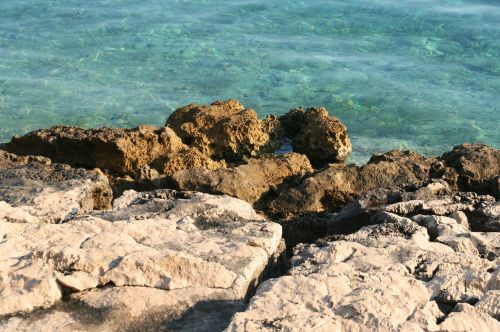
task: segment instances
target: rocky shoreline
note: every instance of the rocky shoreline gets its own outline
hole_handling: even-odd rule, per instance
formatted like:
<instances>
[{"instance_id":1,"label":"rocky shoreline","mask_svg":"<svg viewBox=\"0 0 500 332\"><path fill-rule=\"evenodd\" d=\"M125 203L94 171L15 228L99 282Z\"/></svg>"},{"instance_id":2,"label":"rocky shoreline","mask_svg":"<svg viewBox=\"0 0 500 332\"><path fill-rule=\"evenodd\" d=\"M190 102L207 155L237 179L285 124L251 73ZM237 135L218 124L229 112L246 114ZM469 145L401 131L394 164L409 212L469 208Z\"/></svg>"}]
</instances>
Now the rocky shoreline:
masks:
<instances>
[{"instance_id":1,"label":"rocky shoreline","mask_svg":"<svg viewBox=\"0 0 500 332\"><path fill-rule=\"evenodd\" d=\"M207 105L190 104L175 111L161 128L143 126L132 129L110 128L89 129L61 126L35 131L0 145L0 331L34 330L178 331L297 331L302 330L397 331L500 331L500 150L481 144L463 144L438 157L426 157L410 151L395 150L374 156L363 166L343 164L352 149L346 127L323 108L295 109L282 116L259 119L256 112L231 99ZM295 152L277 153L286 141Z\"/></svg>"}]
</instances>

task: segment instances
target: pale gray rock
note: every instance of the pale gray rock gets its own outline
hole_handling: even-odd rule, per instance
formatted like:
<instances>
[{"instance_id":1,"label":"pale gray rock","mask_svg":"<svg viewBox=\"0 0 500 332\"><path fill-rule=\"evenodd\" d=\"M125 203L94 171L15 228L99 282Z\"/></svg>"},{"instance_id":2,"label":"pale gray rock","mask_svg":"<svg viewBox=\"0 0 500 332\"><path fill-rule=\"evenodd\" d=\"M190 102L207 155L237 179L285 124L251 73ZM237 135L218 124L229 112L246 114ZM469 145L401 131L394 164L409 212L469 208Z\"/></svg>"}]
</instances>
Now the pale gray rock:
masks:
<instances>
[{"instance_id":1,"label":"pale gray rock","mask_svg":"<svg viewBox=\"0 0 500 332\"><path fill-rule=\"evenodd\" d=\"M12 227L12 223L0 221L0 229L4 239L0 244L0 317L16 316L0 322L0 330L5 331L19 329L40 330L41 322L46 322L44 330L57 330L60 325L76 330L121 330L135 325L143 315L154 313L159 315L156 328L172 320L181 319L185 312L193 309L199 301L232 302L241 309L241 302L256 284L268 266L279 254L281 248L281 225L265 221L248 203L231 197L194 193L182 193L166 190L153 192L139 193L129 191L116 201L112 210L79 216L64 224L30 225L22 228ZM108 312L101 320L91 320L92 324L76 319L79 315L90 316L95 312ZM61 301L65 293L71 293L69 304ZM42 308L29 316L18 316Z\"/></svg>"},{"instance_id":2,"label":"pale gray rock","mask_svg":"<svg viewBox=\"0 0 500 332\"><path fill-rule=\"evenodd\" d=\"M349 235L334 235L309 245L304 244L296 246L289 275L264 282L250 302L246 311L235 314L227 331L297 331L304 330L327 331L474 331L496 331L500 330L500 323L496 320L495 293L491 289L499 285L497 271L500 267L498 259L490 260L479 256L479 248L487 243L491 249L499 237L498 233L474 233L452 218L434 215L414 217L419 223L400 215L383 211L375 215L371 222L377 224L366 226ZM458 238L466 235L476 252L457 251L454 247L440 242L440 238ZM395 208L390 211L404 213L407 208ZM438 241L432 241L430 234L436 235ZM460 325L460 321L468 322Z\"/></svg>"},{"instance_id":3,"label":"pale gray rock","mask_svg":"<svg viewBox=\"0 0 500 332\"><path fill-rule=\"evenodd\" d=\"M87 213L97 209L105 209L111 207L112 193L106 176L98 170L75 169L63 164L52 164L49 159L42 157L23 157L0 151L0 221L37 224L62 222L72 219L78 214Z\"/></svg>"}]
</instances>

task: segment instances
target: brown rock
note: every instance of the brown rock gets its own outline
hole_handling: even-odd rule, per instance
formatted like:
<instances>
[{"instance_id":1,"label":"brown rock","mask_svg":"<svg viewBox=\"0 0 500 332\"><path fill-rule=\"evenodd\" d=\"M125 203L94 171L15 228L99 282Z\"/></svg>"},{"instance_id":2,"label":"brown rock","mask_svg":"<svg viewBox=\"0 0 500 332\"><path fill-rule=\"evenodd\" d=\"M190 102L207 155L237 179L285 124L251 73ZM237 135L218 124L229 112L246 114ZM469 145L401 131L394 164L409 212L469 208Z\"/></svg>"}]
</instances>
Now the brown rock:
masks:
<instances>
[{"instance_id":1,"label":"brown rock","mask_svg":"<svg viewBox=\"0 0 500 332\"><path fill-rule=\"evenodd\" d=\"M259 119L255 111L251 109L247 109L235 99L226 101L217 101L209 105L190 104L176 110L169 118L166 125L174 130L184 143L189 146L198 148L205 155L219 159L225 159L229 161L238 161L249 156L255 156L260 153L273 151L279 147L281 143L270 140L270 122Z\"/></svg>"},{"instance_id":2,"label":"brown rock","mask_svg":"<svg viewBox=\"0 0 500 332\"><path fill-rule=\"evenodd\" d=\"M469 191L474 191L483 194L491 194L500 199L499 187L500 169L500 150L488 146L483 144L464 144L456 146L449 152L442 155L441 159L449 166L454 168L458 174L458 186L460 190Z\"/></svg>"},{"instance_id":3,"label":"brown rock","mask_svg":"<svg viewBox=\"0 0 500 332\"><path fill-rule=\"evenodd\" d=\"M285 135L291 139L293 148L295 152L306 154L313 164L322 165L332 162L341 162L346 160L352 150L351 144L346 131L346 126L335 117L330 117L327 110L322 107L320 108L310 108L305 112L301 108L292 110L280 118Z\"/></svg>"},{"instance_id":4,"label":"brown rock","mask_svg":"<svg viewBox=\"0 0 500 332\"><path fill-rule=\"evenodd\" d=\"M26 155L30 154L46 156L54 161L80 167L91 168L98 168L122 175L126 174L133 175L137 170L162 156L178 152L187 148L182 143L179 137L169 128L163 128L159 129L151 126L143 126L133 129L112 128L84 129L76 127L59 126L46 129L38 130L21 137L16 137L2 147L6 150L21 155Z\"/></svg>"},{"instance_id":5,"label":"brown rock","mask_svg":"<svg viewBox=\"0 0 500 332\"><path fill-rule=\"evenodd\" d=\"M192 190L218 194L222 193L239 198L251 203L254 203L262 199L264 195L289 179L299 177L313 170L307 158L303 155L292 153L281 155L282 156L264 155L259 158L251 159L245 164L234 168L220 169L213 171L200 168L185 170L174 173L172 177L176 188L182 190Z\"/></svg>"},{"instance_id":6,"label":"brown rock","mask_svg":"<svg viewBox=\"0 0 500 332\"><path fill-rule=\"evenodd\" d=\"M175 153L166 155L157 159L157 160L151 165L165 175L173 175L176 171L194 168L201 168L209 170L213 170L226 167L226 164L224 160L218 161L214 161L202 153L196 148L187 148Z\"/></svg>"},{"instance_id":7,"label":"brown rock","mask_svg":"<svg viewBox=\"0 0 500 332\"><path fill-rule=\"evenodd\" d=\"M439 166L434 159L425 157L410 151L400 151L394 150L382 155L374 155L366 165L360 167L352 165L347 166L339 164L333 165L311 177L304 180L299 186L285 190L268 206L268 212L272 214L289 215L308 212L337 211L353 199L366 192L374 189L395 186L399 186L410 183L418 183L427 179L432 176L443 175L443 169L435 169Z\"/></svg>"}]
</instances>

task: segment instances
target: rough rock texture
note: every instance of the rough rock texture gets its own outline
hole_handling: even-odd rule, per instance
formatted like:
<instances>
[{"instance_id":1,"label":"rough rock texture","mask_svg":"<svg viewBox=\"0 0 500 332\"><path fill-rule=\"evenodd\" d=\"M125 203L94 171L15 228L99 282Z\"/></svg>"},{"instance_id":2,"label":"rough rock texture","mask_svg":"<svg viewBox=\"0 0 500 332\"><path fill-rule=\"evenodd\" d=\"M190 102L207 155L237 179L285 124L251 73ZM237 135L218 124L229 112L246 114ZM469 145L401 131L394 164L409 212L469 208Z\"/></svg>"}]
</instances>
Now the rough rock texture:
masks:
<instances>
[{"instance_id":1,"label":"rough rock texture","mask_svg":"<svg viewBox=\"0 0 500 332\"><path fill-rule=\"evenodd\" d=\"M11 142L4 145L5 150L22 155L31 154L45 156L56 162L66 163L74 166L90 168L98 168L120 174L127 174L132 175L143 166L151 163L159 157L178 152L186 148L182 143L179 137L169 128L158 128L150 126L144 126L133 129L113 128L85 129L75 127L59 126L32 132L20 137L14 137Z\"/></svg>"},{"instance_id":2,"label":"rough rock texture","mask_svg":"<svg viewBox=\"0 0 500 332\"><path fill-rule=\"evenodd\" d=\"M366 165L360 167L352 165L347 166L339 164L334 165L304 180L299 186L290 188L284 191L269 205L268 213L282 215L293 215L299 213L329 211L337 211L359 195L372 189L395 186L400 186L407 183L419 183L438 173L442 176L446 172L445 168L436 170L432 160L410 151L400 151L394 150L382 155L374 155Z\"/></svg>"},{"instance_id":3,"label":"rough rock texture","mask_svg":"<svg viewBox=\"0 0 500 332\"><path fill-rule=\"evenodd\" d=\"M353 231L362 226L373 223L377 223L379 217L385 218L387 212L411 218L420 224L425 224L429 231L429 234L433 240L442 235L441 232L446 230L452 233L458 232L461 228L470 229L475 232L500 232L500 204L490 195L481 195L471 192L454 192L444 180L430 180L422 185L388 189L379 189L368 192L349 204L337 214L333 216L328 227L335 233L341 233Z\"/></svg>"},{"instance_id":4,"label":"rough rock texture","mask_svg":"<svg viewBox=\"0 0 500 332\"><path fill-rule=\"evenodd\" d=\"M456 170L458 174L457 184L460 190L467 191L474 191L483 194L490 194L500 199L500 150L488 146L483 144L464 144L455 147L449 152L442 155L441 159L448 165Z\"/></svg>"},{"instance_id":5,"label":"rough rock texture","mask_svg":"<svg viewBox=\"0 0 500 332\"><path fill-rule=\"evenodd\" d=\"M277 260L281 246L281 228L278 224L267 222L255 212L248 203L226 196L216 196L163 190L143 193L129 191L114 202L113 210L78 217L67 223L54 225L25 225L21 228L0 220L3 239L0 243L0 316L5 317L0 323L0 330L57 330L61 328L75 330L124 330L129 329L156 330L162 326L181 324L200 311L205 314L204 328L224 327L233 310L241 310L243 300L256 284L267 266ZM27 317L21 314L37 310Z\"/></svg>"},{"instance_id":6,"label":"rough rock texture","mask_svg":"<svg viewBox=\"0 0 500 332\"><path fill-rule=\"evenodd\" d=\"M263 152L271 152L280 147L281 141L273 141L268 121L260 120L256 112L251 109L247 109L235 99L225 101L216 101L210 105L203 105L191 104L178 109L168 118L166 125L174 130L184 143L192 147L196 147L205 155L218 159L225 159L229 161L239 161L246 157L255 156Z\"/></svg>"},{"instance_id":7,"label":"rough rock texture","mask_svg":"<svg viewBox=\"0 0 500 332\"><path fill-rule=\"evenodd\" d=\"M350 140L347 134L347 130L344 124L334 117L329 117L327 109L322 108L310 108L305 112L300 108L292 110L283 116L279 118L286 136L290 138L292 142L292 147L295 152L306 154L313 164L322 165L333 162L341 162L346 160L352 150Z\"/></svg>"},{"instance_id":8,"label":"rough rock texture","mask_svg":"<svg viewBox=\"0 0 500 332\"><path fill-rule=\"evenodd\" d=\"M0 150L0 221L6 221L14 223L56 223L71 219L78 214L86 213L96 209L105 209L111 207L112 193L107 178L98 170L91 171L82 169L74 169L66 165L52 163L48 158L28 156L18 156Z\"/></svg>"},{"instance_id":9,"label":"rough rock texture","mask_svg":"<svg viewBox=\"0 0 500 332\"><path fill-rule=\"evenodd\" d=\"M263 196L271 191L276 191L281 184L292 179L301 177L313 170L307 158L303 155L295 153L289 153L280 156L268 155L264 155L259 158L250 159L244 164L236 167L209 171L205 169L198 168L176 172L172 177L175 188L182 190L192 190L219 194L221 193L242 199L250 203L254 203L264 198Z\"/></svg>"},{"instance_id":10,"label":"rough rock texture","mask_svg":"<svg viewBox=\"0 0 500 332\"><path fill-rule=\"evenodd\" d=\"M260 286L245 312L236 313L226 331L456 331L499 331L500 327L498 320L498 298L500 262L500 233L472 233L463 222L463 216L454 215L458 220L437 214L423 216L415 215L413 220L397 214L407 206L390 206L391 213L384 211L374 214L373 225L365 226L353 234L330 237L311 245L297 245L289 275L266 281ZM439 203L427 201L428 207L434 211L441 211ZM445 202L443 210L451 211L451 206ZM480 256L485 250L492 253Z\"/></svg>"}]
</instances>

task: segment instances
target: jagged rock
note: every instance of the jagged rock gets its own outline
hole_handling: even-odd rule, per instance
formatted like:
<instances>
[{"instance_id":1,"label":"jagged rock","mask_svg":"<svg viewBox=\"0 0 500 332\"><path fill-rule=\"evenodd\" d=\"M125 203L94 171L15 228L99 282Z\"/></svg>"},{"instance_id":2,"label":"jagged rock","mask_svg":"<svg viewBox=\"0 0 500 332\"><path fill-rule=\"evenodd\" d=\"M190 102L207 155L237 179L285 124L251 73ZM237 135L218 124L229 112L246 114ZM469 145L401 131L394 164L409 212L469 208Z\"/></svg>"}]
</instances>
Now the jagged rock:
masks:
<instances>
[{"instance_id":1,"label":"jagged rock","mask_svg":"<svg viewBox=\"0 0 500 332\"><path fill-rule=\"evenodd\" d=\"M373 222L381 223L363 227L353 234L330 237L310 245L297 245L288 276L266 281L260 286L245 312L236 313L226 331L322 330L377 331L450 331L465 330L498 331L500 323L493 318L496 313L494 295L489 288L497 277L495 271L500 268L498 260L490 261L479 256L456 252L445 244L430 241L429 230L410 219L383 211ZM441 219L437 219L436 223L426 222L425 226L434 227ZM474 308L467 303L477 303Z\"/></svg>"},{"instance_id":2,"label":"jagged rock","mask_svg":"<svg viewBox=\"0 0 500 332\"><path fill-rule=\"evenodd\" d=\"M91 171L82 169L74 169L66 165L58 164L52 164L50 160L44 157L18 156L0 150L0 221L7 221L13 223L56 223L68 220L79 214L86 213L96 209L106 209L111 207L112 194L107 177L98 170Z\"/></svg>"},{"instance_id":3,"label":"jagged rock","mask_svg":"<svg viewBox=\"0 0 500 332\"><path fill-rule=\"evenodd\" d=\"M290 153L279 156L269 155L264 155L258 158L249 159L245 164L236 167L211 171L200 168L180 171L173 174L172 179L176 188L182 190L192 190L218 194L222 193L239 198L251 203L254 203L262 199L265 194L281 185L284 182L291 179L300 177L313 170L307 158L303 155L295 153Z\"/></svg>"},{"instance_id":4,"label":"jagged rock","mask_svg":"<svg viewBox=\"0 0 500 332\"><path fill-rule=\"evenodd\" d=\"M458 175L457 184L460 190L465 191L474 191L483 194L495 195L497 199L500 198L498 190L500 178L500 150L488 146L483 144L464 144L455 147L449 152L443 154L441 158L447 165L456 169Z\"/></svg>"},{"instance_id":5,"label":"jagged rock","mask_svg":"<svg viewBox=\"0 0 500 332\"><path fill-rule=\"evenodd\" d=\"M433 176L443 176L447 170L437 168L434 160L409 151L400 151L394 150L382 155L376 155L365 165L360 167L352 165L347 166L338 164L330 167L306 179L299 185L284 191L268 206L268 213L282 215L291 215L308 212L337 211L351 201L367 191L379 188L398 186L410 183L419 183Z\"/></svg>"},{"instance_id":6,"label":"jagged rock","mask_svg":"<svg viewBox=\"0 0 500 332\"><path fill-rule=\"evenodd\" d=\"M174 130L184 143L191 147L197 148L205 155L218 159L225 159L229 161L239 161L246 157L252 157L264 152L271 152L280 147L281 142L272 140L273 135L269 132L271 128L270 123L259 119L257 113L251 109L247 109L235 99L225 101L216 101L210 105L189 104L176 110L168 119L166 125Z\"/></svg>"},{"instance_id":7,"label":"jagged rock","mask_svg":"<svg viewBox=\"0 0 500 332\"><path fill-rule=\"evenodd\" d=\"M196 148L189 148L176 153L170 154L159 158L151 165L156 169L158 169L163 175L172 176L176 171L185 170L196 168L202 168L208 170L215 170L220 168L224 168L227 166L225 160L215 161L203 154Z\"/></svg>"},{"instance_id":8,"label":"jagged rock","mask_svg":"<svg viewBox=\"0 0 500 332\"><path fill-rule=\"evenodd\" d=\"M10 227L9 223L1 221L0 228L4 233L0 248L0 273L2 281L0 291L0 316L6 317L39 309L31 315L6 318L0 322L0 330L29 329L56 330L61 325L75 330L123 330L132 327L143 318L150 318L151 329L157 329L163 324L179 319L191 311L196 311L200 301L234 303L241 308L241 302L256 284L266 268L275 261L281 249L281 228L278 224L267 222L253 210L250 204L230 197L161 190L153 192L139 193L129 191L115 201L113 209L78 217L65 224L30 226L22 229ZM220 306L214 306L204 322L210 324L210 314L219 319ZM61 302L63 294L73 292L67 302Z\"/></svg>"},{"instance_id":9,"label":"jagged rock","mask_svg":"<svg viewBox=\"0 0 500 332\"><path fill-rule=\"evenodd\" d=\"M142 126L134 129L112 128L86 129L75 127L59 126L32 132L20 137L14 137L11 142L4 145L5 150L22 155L31 154L45 156L56 162L66 163L75 166L89 168L98 168L122 175L128 174L132 175L143 166L151 163L158 158L187 149L177 135L169 128L158 128L150 126Z\"/></svg>"},{"instance_id":10,"label":"jagged rock","mask_svg":"<svg viewBox=\"0 0 500 332\"><path fill-rule=\"evenodd\" d=\"M347 159L352 150L351 142L347 134L346 126L335 117L330 117L327 110L323 107L319 108L310 108L305 112L301 108L292 110L279 118L286 136L290 138L292 142L292 147L295 152L306 154L313 164L322 165L332 162L341 162Z\"/></svg>"}]
</instances>

